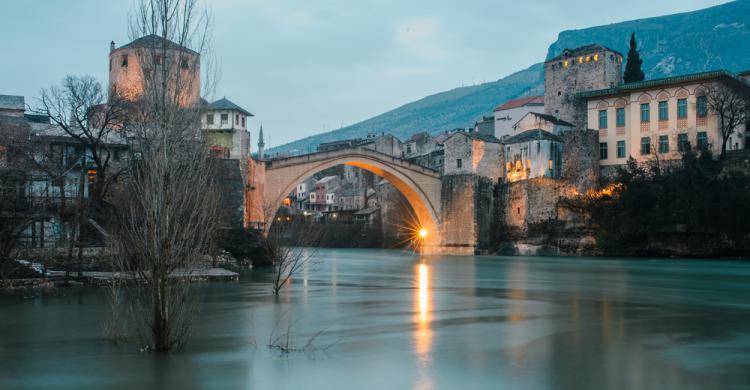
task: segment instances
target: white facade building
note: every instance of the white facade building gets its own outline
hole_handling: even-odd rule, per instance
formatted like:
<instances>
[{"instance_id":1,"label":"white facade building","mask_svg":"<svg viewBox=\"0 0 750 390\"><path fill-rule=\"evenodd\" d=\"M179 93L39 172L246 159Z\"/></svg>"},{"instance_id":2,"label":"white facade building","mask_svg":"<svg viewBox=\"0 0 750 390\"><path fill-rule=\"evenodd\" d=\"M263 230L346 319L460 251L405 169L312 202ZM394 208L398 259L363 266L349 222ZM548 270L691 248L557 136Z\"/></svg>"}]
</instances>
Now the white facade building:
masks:
<instances>
[{"instance_id":1,"label":"white facade building","mask_svg":"<svg viewBox=\"0 0 750 390\"><path fill-rule=\"evenodd\" d=\"M523 116L530 112L544 112L544 100L543 96L532 96L511 100L495 108L494 113L494 127L495 131L494 136L499 139L513 135L513 125L517 123Z\"/></svg>"}]
</instances>

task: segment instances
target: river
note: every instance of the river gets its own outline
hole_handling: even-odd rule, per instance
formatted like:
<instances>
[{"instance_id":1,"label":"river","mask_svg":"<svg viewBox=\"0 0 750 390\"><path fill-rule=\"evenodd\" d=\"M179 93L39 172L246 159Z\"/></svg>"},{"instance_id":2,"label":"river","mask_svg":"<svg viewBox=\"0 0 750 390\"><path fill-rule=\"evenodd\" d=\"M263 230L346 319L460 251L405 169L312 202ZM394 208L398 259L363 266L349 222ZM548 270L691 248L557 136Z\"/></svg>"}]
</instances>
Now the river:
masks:
<instances>
[{"instance_id":1,"label":"river","mask_svg":"<svg viewBox=\"0 0 750 390\"><path fill-rule=\"evenodd\" d=\"M313 260L277 298L272 297L268 270L248 271L239 282L203 284L193 335L186 349L167 355L140 352L138 344L115 345L103 340L102 323L107 309L103 291L95 288L66 289L62 294L0 297L0 389L47 388L129 388L380 389L710 389L750 388L750 263L721 261L516 257L422 257L400 250L319 250ZM287 354L267 345L277 337L277 343L298 349Z\"/></svg>"}]
</instances>

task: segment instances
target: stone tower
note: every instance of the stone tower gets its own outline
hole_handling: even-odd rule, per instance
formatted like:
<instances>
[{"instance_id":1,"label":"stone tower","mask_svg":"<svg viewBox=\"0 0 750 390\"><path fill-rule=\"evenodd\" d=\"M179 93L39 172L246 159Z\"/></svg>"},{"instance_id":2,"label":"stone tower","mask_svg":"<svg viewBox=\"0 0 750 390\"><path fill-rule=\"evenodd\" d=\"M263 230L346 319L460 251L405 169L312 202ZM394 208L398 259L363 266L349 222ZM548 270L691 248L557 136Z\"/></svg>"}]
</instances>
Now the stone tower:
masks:
<instances>
[{"instance_id":1,"label":"stone tower","mask_svg":"<svg viewBox=\"0 0 750 390\"><path fill-rule=\"evenodd\" d=\"M575 124L578 129L585 129L587 121L585 108L576 100L576 94L580 92L610 88L622 83L622 54L600 45L593 44L573 49L565 49L562 54L546 61L544 66L545 76L544 85L545 89L544 102L545 113Z\"/></svg>"},{"instance_id":2,"label":"stone tower","mask_svg":"<svg viewBox=\"0 0 750 390\"><path fill-rule=\"evenodd\" d=\"M178 103L189 107L200 103L200 54L190 49L155 35L149 35L137 39L116 49L114 42L110 42L109 63L109 85L110 91L116 90L124 97L129 100L138 100L147 89L159 87L164 74L168 77L167 86L168 92L179 90Z\"/></svg>"},{"instance_id":3,"label":"stone tower","mask_svg":"<svg viewBox=\"0 0 750 390\"><path fill-rule=\"evenodd\" d=\"M259 131L258 140L258 159L261 160L264 158L264 139L263 132L262 123L261 123Z\"/></svg>"}]
</instances>

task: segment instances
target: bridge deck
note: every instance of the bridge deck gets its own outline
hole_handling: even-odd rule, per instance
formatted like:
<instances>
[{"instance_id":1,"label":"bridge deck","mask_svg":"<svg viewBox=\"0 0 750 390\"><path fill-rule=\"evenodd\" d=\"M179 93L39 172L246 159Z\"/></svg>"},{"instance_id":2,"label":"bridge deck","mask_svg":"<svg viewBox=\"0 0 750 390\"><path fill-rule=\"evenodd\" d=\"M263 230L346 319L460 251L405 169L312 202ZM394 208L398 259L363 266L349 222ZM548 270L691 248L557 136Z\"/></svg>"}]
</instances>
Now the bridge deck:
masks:
<instances>
[{"instance_id":1,"label":"bridge deck","mask_svg":"<svg viewBox=\"0 0 750 390\"><path fill-rule=\"evenodd\" d=\"M265 164L266 170L270 170L300 164L350 156L366 156L384 162L388 162L396 164L403 168L440 178L441 174L439 171L413 163L405 159L370 149L361 147L355 148L348 148L322 152L317 152L294 156L269 159L264 160Z\"/></svg>"}]
</instances>

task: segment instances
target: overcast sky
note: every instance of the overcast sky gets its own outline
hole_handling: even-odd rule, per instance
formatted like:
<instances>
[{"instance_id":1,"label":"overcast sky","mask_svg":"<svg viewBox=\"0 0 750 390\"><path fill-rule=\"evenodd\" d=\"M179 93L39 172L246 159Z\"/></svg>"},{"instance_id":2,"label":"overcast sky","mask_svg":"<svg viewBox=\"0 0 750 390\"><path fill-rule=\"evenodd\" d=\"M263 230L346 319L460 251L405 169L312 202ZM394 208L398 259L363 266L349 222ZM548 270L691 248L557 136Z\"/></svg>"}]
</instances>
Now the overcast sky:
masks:
<instances>
[{"instance_id":1,"label":"overcast sky","mask_svg":"<svg viewBox=\"0 0 750 390\"><path fill-rule=\"evenodd\" d=\"M698 9L727 2L720 0L639 0L617 1L583 0L497 0L425 1L391 0L364 1L358 0L212 0L208 3L214 17L213 48L220 64L221 76L214 98L226 97L256 115L249 125L254 133L261 121L272 146L316 133L355 123L430 94L461 86L496 80L544 59L548 47L561 31ZM119 47L128 41L127 18L134 4L131 0L0 0L0 94L24 95L32 105L40 89L59 82L68 74L91 74L106 83L109 43L113 39Z\"/></svg>"}]
</instances>

